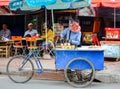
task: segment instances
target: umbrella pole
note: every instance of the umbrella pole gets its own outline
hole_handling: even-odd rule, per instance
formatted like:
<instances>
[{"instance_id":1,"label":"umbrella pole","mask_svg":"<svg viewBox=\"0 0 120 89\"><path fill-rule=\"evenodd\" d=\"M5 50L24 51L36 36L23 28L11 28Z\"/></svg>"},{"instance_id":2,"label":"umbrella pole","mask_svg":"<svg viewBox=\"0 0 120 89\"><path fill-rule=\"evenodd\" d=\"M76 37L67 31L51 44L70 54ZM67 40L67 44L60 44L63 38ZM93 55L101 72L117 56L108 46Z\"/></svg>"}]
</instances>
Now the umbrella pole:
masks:
<instances>
[{"instance_id":1,"label":"umbrella pole","mask_svg":"<svg viewBox=\"0 0 120 89\"><path fill-rule=\"evenodd\" d=\"M116 8L114 8L114 28L116 28Z\"/></svg>"},{"instance_id":2,"label":"umbrella pole","mask_svg":"<svg viewBox=\"0 0 120 89\"><path fill-rule=\"evenodd\" d=\"M51 10L52 22L52 27L54 36L55 34L54 23L54 15L53 10Z\"/></svg>"},{"instance_id":3,"label":"umbrella pole","mask_svg":"<svg viewBox=\"0 0 120 89\"><path fill-rule=\"evenodd\" d=\"M46 51L47 49L47 9L45 9L45 28L46 40Z\"/></svg>"}]
</instances>

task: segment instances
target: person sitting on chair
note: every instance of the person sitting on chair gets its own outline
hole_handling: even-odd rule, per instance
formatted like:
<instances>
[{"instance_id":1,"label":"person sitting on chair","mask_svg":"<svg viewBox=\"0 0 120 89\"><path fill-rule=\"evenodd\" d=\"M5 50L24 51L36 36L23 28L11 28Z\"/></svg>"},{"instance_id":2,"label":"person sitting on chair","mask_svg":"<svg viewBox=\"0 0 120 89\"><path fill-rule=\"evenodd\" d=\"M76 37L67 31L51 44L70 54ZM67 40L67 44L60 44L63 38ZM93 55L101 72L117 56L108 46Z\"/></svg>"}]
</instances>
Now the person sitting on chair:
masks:
<instances>
[{"instance_id":1,"label":"person sitting on chair","mask_svg":"<svg viewBox=\"0 0 120 89\"><path fill-rule=\"evenodd\" d=\"M51 46L54 41L54 34L51 27L49 25L47 28L47 44L46 42L46 35L41 36L43 39L44 37L44 42L42 42L42 46L45 46L46 44L49 46Z\"/></svg>"},{"instance_id":2,"label":"person sitting on chair","mask_svg":"<svg viewBox=\"0 0 120 89\"><path fill-rule=\"evenodd\" d=\"M25 32L24 37L28 36L28 33L32 38L32 36L36 36L36 34L38 34L37 30L33 29L33 25L34 24L30 23L28 25L28 30Z\"/></svg>"},{"instance_id":3,"label":"person sitting on chair","mask_svg":"<svg viewBox=\"0 0 120 89\"><path fill-rule=\"evenodd\" d=\"M40 45L44 48L44 52L42 53L46 53L46 50L51 56L55 56L54 55L53 51L51 51L53 47L54 49L54 34L51 27L49 26L47 26L47 37L46 39L46 35L40 36L45 39L44 40ZM47 45L47 49L45 49L46 47ZM46 40L47 38L47 42Z\"/></svg>"},{"instance_id":4,"label":"person sitting on chair","mask_svg":"<svg viewBox=\"0 0 120 89\"><path fill-rule=\"evenodd\" d=\"M0 36L1 38L4 37L8 39L10 39L11 33L9 29L8 29L6 24L3 24L2 26L2 30L0 32Z\"/></svg>"}]
</instances>

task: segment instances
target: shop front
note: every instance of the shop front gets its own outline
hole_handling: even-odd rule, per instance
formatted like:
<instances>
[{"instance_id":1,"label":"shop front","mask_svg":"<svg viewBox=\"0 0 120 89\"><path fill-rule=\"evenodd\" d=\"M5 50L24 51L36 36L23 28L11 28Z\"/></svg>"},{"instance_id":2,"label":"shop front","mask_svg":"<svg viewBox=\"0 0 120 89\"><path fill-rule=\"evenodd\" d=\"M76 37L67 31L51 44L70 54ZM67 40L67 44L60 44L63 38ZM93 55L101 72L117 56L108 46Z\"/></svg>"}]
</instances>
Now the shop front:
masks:
<instances>
[{"instance_id":1,"label":"shop front","mask_svg":"<svg viewBox=\"0 0 120 89\"><path fill-rule=\"evenodd\" d=\"M103 38L100 43L101 43L101 45L104 49L105 47L105 53L104 51L105 57L110 58L116 58L117 62L120 58L120 54L119 49L120 45L119 40L120 40L119 35L120 28L119 23L119 15L116 13L119 13L120 0L92 0L92 4L91 6L96 8L97 12L98 14L99 12L98 16L100 16L104 17L105 25L104 30L103 30L105 34Z\"/></svg>"}]
</instances>

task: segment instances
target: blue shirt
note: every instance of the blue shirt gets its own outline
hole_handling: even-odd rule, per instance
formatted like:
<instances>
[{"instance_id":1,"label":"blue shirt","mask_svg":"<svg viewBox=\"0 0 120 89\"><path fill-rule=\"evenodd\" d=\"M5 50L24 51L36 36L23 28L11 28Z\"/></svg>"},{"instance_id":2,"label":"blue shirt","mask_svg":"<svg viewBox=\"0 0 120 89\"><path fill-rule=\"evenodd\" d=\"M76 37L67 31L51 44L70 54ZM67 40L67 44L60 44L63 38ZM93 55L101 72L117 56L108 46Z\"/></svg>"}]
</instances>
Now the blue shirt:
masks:
<instances>
[{"instance_id":1,"label":"blue shirt","mask_svg":"<svg viewBox=\"0 0 120 89\"><path fill-rule=\"evenodd\" d=\"M81 42L81 32L73 32L71 31L71 34L69 28L67 28L65 29L61 32L60 36L62 40L66 36L66 40L69 40L71 43L75 45L80 45L80 42ZM71 35L69 36L69 35ZM70 37L70 38L69 38Z\"/></svg>"},{"instance_id":2,"label":"blue shirt","mask_svg":"<svg viewBox=\"0 0 120 89\"><path fill-rule=\"evenodd\" d=\"M7 30L1 30L0 33L0 37L2 37L2 36L6 38L10 39L11 33L9 29L5 29Z\"/></svg>"},{"instance_id":3,"label":"blue shirt","mask_svg":"<svg viewBox=\"0 0 120 89\"><path fill-rule=\"evenodd\" d=\"M31 37L37 34L38 33L37 30L32 29L31 31L29 30L26 31L24 35L24 37L29 34L31 35Z\"/></svg>"}]
</instances>

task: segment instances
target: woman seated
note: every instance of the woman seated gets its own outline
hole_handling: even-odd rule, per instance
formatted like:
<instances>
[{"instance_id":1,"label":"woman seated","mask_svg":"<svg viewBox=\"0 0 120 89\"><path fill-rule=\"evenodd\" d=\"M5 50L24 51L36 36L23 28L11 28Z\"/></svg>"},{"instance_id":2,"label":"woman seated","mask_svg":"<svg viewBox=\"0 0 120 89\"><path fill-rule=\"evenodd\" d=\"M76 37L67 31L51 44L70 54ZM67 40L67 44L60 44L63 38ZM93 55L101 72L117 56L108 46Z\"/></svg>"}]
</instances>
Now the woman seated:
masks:
<instances>
[{"instance_id":1,"label":"woman seated","mask_svg":"<svg viewBox=\"0 0 120 89\"><path fill-rule=\"evenodd\" d=\"M49 26L47 29L47 40L46 38L46 34L42 36L41 36L44 40L40 45L40 47L41 45L44 50L43 54L44 53L46 53L46 51L52 56L54 56L54 52L52 50L54 47L54 34L51 28ZM47 45L47 50L46 48Z\"/></svg>"},{"instance_id":2,"label":"woman seated","mask_svg":"<svg viewBox=\"0 0 120 89\"><path fill-rule=\"evenodd\" d=\"M46 40L46 34L41 37L45 40L42 42L43 43L39 45L45 46L47 45L48 46L53 46L54 40L54 34L51 28L49 26L47 29L47 43Z\"/></svg>"}]
</instances>

